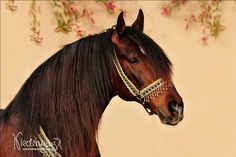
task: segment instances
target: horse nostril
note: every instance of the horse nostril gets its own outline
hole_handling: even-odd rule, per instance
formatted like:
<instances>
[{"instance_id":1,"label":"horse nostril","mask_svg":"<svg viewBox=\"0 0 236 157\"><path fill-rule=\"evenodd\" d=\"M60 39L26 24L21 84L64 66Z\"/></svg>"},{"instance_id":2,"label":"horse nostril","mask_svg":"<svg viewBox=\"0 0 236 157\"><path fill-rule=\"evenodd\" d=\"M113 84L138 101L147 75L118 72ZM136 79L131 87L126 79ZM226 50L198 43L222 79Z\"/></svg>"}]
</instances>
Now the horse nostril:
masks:
<instances>
[{"instance_id":1,"label":"horse nostril","mask_svg":"<svg viewBox=\"0 0 236 157\"><path fill-rule=\"evenodd\" d=\"M170 101L168 104L168 108L170 113L173 114L176 112L175 107L176 109L177 104L176 106L177 102L175 101Z\"/></svg>"},{"instance_id":2,"label":"horse nostril","mask_svg":"<svg viewBox=\"0 0 236 157\"><path fill-rule=\"evenodd\" d=\"M176 102L176 101L172 101L168 103L168 108L170 113L174 115L180 114L181 113L182 115L183 111L183 102L182 101L179 103Z\"/></svg>"},{"instance_id":3,"label":"horse nostril","mask_svg":"<svg viewBox=\"0 0 236 157\"><path fill-rule=\"evenodd\" d=\"M184 104L182 100L179 104L179 108L180 106L182 108L182 112L183 112Z\"/></svg>"}]
</instances>

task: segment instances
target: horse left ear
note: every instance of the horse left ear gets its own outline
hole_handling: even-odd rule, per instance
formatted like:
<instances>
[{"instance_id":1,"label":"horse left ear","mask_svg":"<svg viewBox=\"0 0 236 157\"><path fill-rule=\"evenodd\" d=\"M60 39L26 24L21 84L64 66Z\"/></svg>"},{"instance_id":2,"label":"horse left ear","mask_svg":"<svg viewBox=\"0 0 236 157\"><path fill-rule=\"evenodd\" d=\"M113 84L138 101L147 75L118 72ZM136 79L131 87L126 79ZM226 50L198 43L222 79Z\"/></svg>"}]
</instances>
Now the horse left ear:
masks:
<instances>
[{"instance_id":1,"label":"horse left ear","mask_svg":"<svg viewBox=\"0 0 236 157\"><path fill-rule=\"evenodd\" d=\"M142 32L143 32L144 26L144 15L142 9L141 10L140 8L139 13L136 20L135 21L132 25L132 27L137 29L141 31Z\"/></svg>"}]
</instances>

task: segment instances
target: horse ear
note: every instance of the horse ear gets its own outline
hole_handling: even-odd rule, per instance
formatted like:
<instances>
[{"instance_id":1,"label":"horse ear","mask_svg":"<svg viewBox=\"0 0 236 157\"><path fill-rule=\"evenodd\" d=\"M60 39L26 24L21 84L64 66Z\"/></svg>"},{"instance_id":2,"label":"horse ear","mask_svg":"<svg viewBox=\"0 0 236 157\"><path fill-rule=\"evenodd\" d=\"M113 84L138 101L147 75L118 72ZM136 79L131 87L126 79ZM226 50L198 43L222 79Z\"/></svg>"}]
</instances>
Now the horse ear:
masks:
<instances>
[{"instance_id":1,"label":"horse ear","mask_svg":"<svg viewBox=\"0 0 236 157\"><path fill-rule=\"evenodd\" d=\"M144 15L142 9L139 9L139 13L136 20L135 21L132 25L132 27L137 29L141 31L142 32L143 32L144 24Z\"/></svg>"},{"instance_id":2,"label":"horse ear","mask_svg":"<svg viewBox=\"0 0 236 157\"><path fill-rule=\"evenodd\" d=\"M124 34L125 28L125 23L123 15L123 10L119 15L117 21L116 27L116 31L120 37L121 36Z\"/></svg>"},{"instance_id":3,"label":"horse ear","mask_svg":"<svg viewBox=\"0 0 236 157\"><path fill-rule=\"evenodd\" d=\"M112 39L113 43L116 43L117 44L121 38L125 31L125 22L123 16L123 10L119 15L118 17L116 26L114 31L112 35Z\"/></svg>"}]
</instances>

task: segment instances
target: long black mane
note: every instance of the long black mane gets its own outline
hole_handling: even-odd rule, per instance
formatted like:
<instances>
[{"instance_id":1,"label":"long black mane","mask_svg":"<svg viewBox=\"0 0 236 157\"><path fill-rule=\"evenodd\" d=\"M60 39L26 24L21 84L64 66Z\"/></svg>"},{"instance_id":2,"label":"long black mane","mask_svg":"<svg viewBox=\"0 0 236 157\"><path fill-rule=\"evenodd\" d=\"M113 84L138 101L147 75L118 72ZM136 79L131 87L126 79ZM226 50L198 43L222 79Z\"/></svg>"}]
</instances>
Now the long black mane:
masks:
<instances>
[{"instance_id":1,"label":"long black mane","mask_svg":"<svg viewBox=\"0 0 236 157\"><path fill-rule=\"evenodd\" d=\"M34 71L24 84L16 96L1 115L0 120L6 124L10 116L17 116L20 120L20 126L19 131L22 131L26 137L33 137L41 125L50 140L56 137L60 138L62 142L62 149L60 153L64 156L70 157L78 155L83 157L95 155L97 147L96 142L96 135L98 124L102 114L110 100L115 95L112 87L113 67L112 61L113 51L113 45L111 39L113 29L109 29L105 32L83 38L64 47L51 57ZM126 35L143 48L148 58L157 71L169 75L171 72L171 64L161 48L147 36L141 32L131 27L126 27Z\"/></svg>"},{"instance_id":2,"label":"long black mane","mask_svg":"<svg viewBox=\"0 0 236 157\"><path fill-rule=\"evenodd\" d=\"M17 95L5 111L5 122L10 115L19 115L23 129L22 132L28 136L30 136L38 130L39 124L43 128L50 139L57 137L61 139L63 151L66 156L76 156L74 153L80 154L80 156L87 156L87 152L91 157L95 150L89 150L96 148L96 133L99 120L112 95L110 67L112 60L112 49L111 36L112 30L105 31L107 32L87 37L67 45L41 65L35 70L25 83Z\"/></svg>"}]
</instances>

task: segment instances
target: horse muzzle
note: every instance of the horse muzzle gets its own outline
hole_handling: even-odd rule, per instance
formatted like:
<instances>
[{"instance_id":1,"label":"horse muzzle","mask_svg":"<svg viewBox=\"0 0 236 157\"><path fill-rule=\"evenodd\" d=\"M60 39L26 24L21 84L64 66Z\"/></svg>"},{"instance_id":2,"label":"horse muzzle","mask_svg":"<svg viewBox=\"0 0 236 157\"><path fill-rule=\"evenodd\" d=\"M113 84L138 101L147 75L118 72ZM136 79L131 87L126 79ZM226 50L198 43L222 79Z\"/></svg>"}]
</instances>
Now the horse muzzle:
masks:
<instances>
[{"instance_id":1,"label":"horse muzzle","mask_svg":"<svg viewBox=\"0 0 236 157\"><path fill-rule=\"evenodd\" d=\"M183 118L184 117L183 114L183 102L178 103L174 101L173 101L168 104L168 108L170 113L170 115L166 115L168 114L166 113L159 107L157 109L156 113L159 117L162 123L165 124L169 125L173 125L173 126L178 124Z\"/></svg>"}]
</instances>

